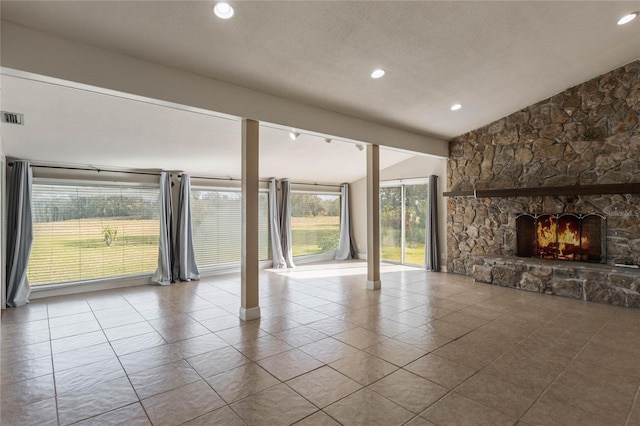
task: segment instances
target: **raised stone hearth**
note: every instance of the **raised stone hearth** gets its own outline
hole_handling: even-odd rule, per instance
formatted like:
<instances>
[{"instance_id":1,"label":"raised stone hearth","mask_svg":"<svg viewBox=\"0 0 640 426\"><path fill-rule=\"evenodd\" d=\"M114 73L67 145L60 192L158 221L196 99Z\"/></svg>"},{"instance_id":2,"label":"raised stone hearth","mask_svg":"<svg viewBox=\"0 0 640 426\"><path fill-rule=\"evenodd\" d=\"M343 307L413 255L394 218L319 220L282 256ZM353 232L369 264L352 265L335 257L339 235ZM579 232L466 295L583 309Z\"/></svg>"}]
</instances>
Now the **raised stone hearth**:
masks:
<instances>
[{"instance_id":1,"label":"raised stone hearth","mask_svg":"<svg viewBox=\"0 0 640 426\"><path fill-rule=\"evenodd\" d=\"M638 306L631 285L609 285L610 279L616 280L617 275L635 277L633 272L615 272L614 263L640 264L640 194L633 190L623 193L602 193L555 195L519 195L517 189L620 184L640 184L640 61L635 61L450 141L447 190L453 193L507 189L517 195L500 197L450 196L447 205L447 269L451 272L482 277L485 281L539 291L541 274L549 270L525 258L520 264L509 260L517 254L516 233L516 217L522 213L541 214L545 213L585 215L594 213L606 217L605 246L607 269L602 270L565 265L551 267L552 274L568 274L562 282L559 277L544 285L542 291L627 306ZM491 281L487 277L487 265L479 261L484 256L507 259L504 264L491 265ZM525 270L531 264L532 271ZM510 270L500 269L508 265Z\"/></svg>"},{"instance_id":2,"label":"raised stone hearth","mask_svg":"<svg viewBox=\"0 0 640 426\"><path fill-rule=\"evenodd\" d=\"M596 264L573 263L547 260L497 257L484 256L474 258L473 270L472 274L474 281L535 292L568 297L595 302L627 307L640 308L640 269L629 269Z\"/></svg>"}]
</instances>

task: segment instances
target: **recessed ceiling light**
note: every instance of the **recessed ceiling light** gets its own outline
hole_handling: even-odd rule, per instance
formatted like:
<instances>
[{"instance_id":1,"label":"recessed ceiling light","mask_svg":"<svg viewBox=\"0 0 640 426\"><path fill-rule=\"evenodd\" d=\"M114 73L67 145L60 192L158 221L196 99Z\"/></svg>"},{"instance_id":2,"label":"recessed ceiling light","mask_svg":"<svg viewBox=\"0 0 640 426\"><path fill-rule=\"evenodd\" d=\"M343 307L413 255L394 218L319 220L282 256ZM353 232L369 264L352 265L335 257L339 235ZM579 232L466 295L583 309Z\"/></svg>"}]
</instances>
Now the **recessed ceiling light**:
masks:
<instances>
[{"instance_id":1,"label":"recessed ceiling light","mask_svg":"<svg viewBox=\"0 0 640 426\"><path fill-rule=\"evenodd\" d=\"M295 132L291 132L290 131L289 136L291 140L296 140L300 134L301 133Z\"/></svg>"},{"instance_id":2,"label":"recessed ceiling light","mask_svg":"<svg viewBox=\"0 0 640 426\"><path fill-rule=\"evenodd\" d=\"M222 19L229 19L234 16L234 10L232 6L225 2L220 2L215 4L213 10L216 16Z\"/></svg>"},{"instance_id":3,"label":"recessed ceiling light","mask_svg":"<svg viewBox=\"0 0 640 426\"><path fill-rule=\"evenodd\" d=\"M382 69L375 69L371 74L371 78L376 79L380 78L385 75L385 71Z\"/></svg>"},{"instance_id":4,"label":"recessed ceiling light","mask_svg":"<svg viewBox=\"0 0 640 426\"><path fill-rule=\"evenodd\" d=\"M462 105L458 103L455 104L450 107L450 108L452 111L456 111L462 108Z\"/></svg>"},{"instance_id":5,"label":"recessed ceiling light","mask_svg":"<svg viewBox=\"0 0 640 426\"><path fill-rule=\"evenodd\" d=\"M623 25L628 23L632 21L638 16L638 12L635 12L628 14L619 19L617 22L618 25Z\"/></svg>"}]
</instances>

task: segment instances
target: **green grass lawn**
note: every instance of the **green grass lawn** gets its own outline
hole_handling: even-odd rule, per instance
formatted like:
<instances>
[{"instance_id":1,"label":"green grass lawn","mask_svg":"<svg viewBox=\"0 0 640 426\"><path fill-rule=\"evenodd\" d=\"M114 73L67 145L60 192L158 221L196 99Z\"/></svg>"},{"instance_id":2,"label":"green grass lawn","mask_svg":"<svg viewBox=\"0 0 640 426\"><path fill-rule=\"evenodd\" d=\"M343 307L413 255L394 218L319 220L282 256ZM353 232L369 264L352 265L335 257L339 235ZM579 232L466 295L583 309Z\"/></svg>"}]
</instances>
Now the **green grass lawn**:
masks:
<instances>
[{"instance_id":1,"label":"green grass lawn","mask_svg":"<svg viewBox=\"0 0 640 426\"><path fill-rule=\"evenodd\" d=\"M28 277L30 284L35 285L75 281L152 272L157 268L159 220L132 220L115 218L107 220L93 219L67 220L69 221L38 223L34 224L34 237L28 270ZM106 246L103 235L103 228L105 224L118 230L117 239L111 246Z\"/></svg>"},{"instance_id":2,"label":"green grass lawn","mask_svg":"<svg viewBox=\"0 0 640 426\"><path fill-rule=\"evenodd\" d=\"M424 245L411 245L406 248L405 255L405 264L419 265L424 266L425 249ZM401 261L401 254L400 247L395 247L383 246L381 249L381 256L382 260L386 260L390 261L399 262Z\"/></svg>"},{"instance_id":3,"label":"green grass lawn","mask_svg":"<svg viewBox=\"0 0 640 426\"><path fill-rule=\"evenodd\" d=\"M314 217L292 217L291 222L292 234L293 256L301 256L319 254L332 251L337 248L339 237L339 217L335 216L318 216Z\"/></svg>"}]
</instances>

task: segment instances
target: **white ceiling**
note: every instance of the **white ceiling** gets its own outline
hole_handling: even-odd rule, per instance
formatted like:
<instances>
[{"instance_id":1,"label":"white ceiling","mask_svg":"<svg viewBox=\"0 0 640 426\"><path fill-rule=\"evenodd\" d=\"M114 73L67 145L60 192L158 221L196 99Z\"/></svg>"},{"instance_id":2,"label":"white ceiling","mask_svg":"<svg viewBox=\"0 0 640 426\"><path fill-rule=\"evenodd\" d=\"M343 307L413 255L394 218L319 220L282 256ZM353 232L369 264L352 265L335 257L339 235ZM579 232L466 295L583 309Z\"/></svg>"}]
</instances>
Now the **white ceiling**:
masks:
<instances>
[{"instance_id":1,"label":"white ceiling","mask_svg":"<svg viewBox=\"0 0 640 426\"><path fill-rule=\"evenodd\" d=\"M106 168L183 170L197 176L240 177L240 149L241 127L238 119L220 118L205 111L198 113L141 101L10 76L2 75L1 80L3 110L22 112L25 116L25 126L3 124L1 131L3 143L8 156L35 161L60 164L89 165ZM296 182L340 183L356 181L366 175L365 152L357 149L355 144L335 140L328 144L321 137L302 133L295 142L289 138L287 130L263 125L260 129L260 176L265 177L289 178ZM385 149L381 153L381 168L386 168L413 156L408 153Z\"/></svg>"},{"instance_id":2,"label":"white ceiling","mask_svg":"<svg viewBox=\"0 0 640 426\"><path fill-rule=\"evenodd\" d=\"M448 139L479 127L640 57L640 18L622 28L615 23L620 16L640 8L640 1L374 1L233 1L236 17L226 21L215 18L211 12L212 1L1 1L2 19L24 26L102 48L409 131ZM240 170L239 121L129 99L6 76L2 76L2 109L25 113L27 126L2 126L2 141L8 156L42 161L131 168L178 169L195 174L238 177ZM365 176L365 154L349 143L325 143L322 136L303 135L292 143L283 129L261 128L261 177L287 177L299 181L332 183L351 182ZM386 150L381 153L381 167L387 167L410 157L408 153ZM371 70L382 66L388 74L380 80L369 79ZM457 102L464 104L460 111L452 112L448 107Z\"/></svg>"}]
</instances>

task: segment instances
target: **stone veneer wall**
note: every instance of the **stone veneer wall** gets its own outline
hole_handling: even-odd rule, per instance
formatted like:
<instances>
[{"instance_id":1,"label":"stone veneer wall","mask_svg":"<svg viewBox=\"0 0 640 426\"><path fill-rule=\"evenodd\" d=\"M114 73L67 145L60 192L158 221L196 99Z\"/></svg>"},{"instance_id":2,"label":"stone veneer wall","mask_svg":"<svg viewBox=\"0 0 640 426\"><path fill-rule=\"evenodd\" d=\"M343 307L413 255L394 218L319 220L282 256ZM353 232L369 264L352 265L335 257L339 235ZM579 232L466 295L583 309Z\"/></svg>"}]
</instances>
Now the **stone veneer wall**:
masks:
<instances>
[{"instance_id":1,"label":"stone veneer wall","mask_svg":"<svg viewBox=\"0 0 640 426\"><path fill-rule=\"evenodd\" d=\"M623 183L640 183L640 61L635 61L469 133L450 141L450 154L448 162L448 191L460 190ZM514 256L516 252L515 219L519 213L599 213L607 216L607 247L608 263L633 262L640 265L640 193L590 196L560 196L497 198L449 197L447 205L448 271L470 275L474 264L483 264L482 256Z\"/></svg>"}]
</instances>

